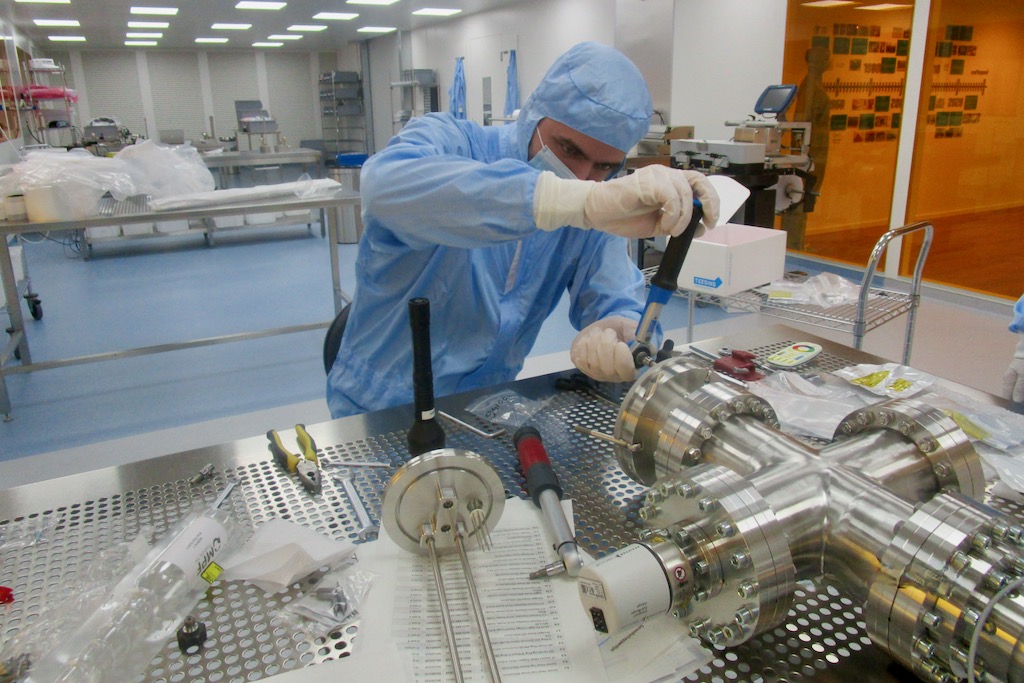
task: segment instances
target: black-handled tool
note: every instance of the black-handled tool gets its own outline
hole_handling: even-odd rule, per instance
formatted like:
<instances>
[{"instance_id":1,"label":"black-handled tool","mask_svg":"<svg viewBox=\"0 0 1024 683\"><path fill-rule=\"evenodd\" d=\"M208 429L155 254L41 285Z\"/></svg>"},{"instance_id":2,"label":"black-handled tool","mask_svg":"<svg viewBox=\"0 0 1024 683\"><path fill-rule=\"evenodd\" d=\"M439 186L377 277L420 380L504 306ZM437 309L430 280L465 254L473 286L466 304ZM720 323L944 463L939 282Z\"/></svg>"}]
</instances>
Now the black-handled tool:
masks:
<instances>
[{"instance_id":1,"label":"black-handled tool","mask_svg":"<svg viewBox=\"0 0 1024 683\"><path fill-rule=\"evenodd\" d=\"M433 450L445 447L445 432L437 420L434 402L430 331L430 319L429 300L425 298L413 298L408 303L412 342L413 366L413 385L415 420L407 435L409 451L412 457Z\"/></svg>"},{"instance_id":2,"label":"black-handled tool","mask_svg":"<svg viewBox=\"0 0 1024 683\"><path fill-rule=\"evenodd\" d=\"M650 283L650 289L644 312L636 331L636 342L632 350L634 361L637 368L650 364L656 355L651 343L654 329L662 310L678 287L678 278L700 222L703 217L703 209L698 199L694 199L692 216L684 231L678 235L670 238L658 268Z\"/></svg>"},{"instance_id":3,"label":"black-handled tool","mask_svg":"<svg viewBox=\"0 0 1024 683\"><path fill-rule=\"evenodd\" d=\"M517 430L513 437L520 465L526 481L527 489L535 505L542 510L550 526L555 540L554 547L560 559L530 574L530 579L543 578L566 572L575 578L583 567L576 540L561 505L562 490L552 466L538 430L527 424Z\"/></svg>"}]
</instances>

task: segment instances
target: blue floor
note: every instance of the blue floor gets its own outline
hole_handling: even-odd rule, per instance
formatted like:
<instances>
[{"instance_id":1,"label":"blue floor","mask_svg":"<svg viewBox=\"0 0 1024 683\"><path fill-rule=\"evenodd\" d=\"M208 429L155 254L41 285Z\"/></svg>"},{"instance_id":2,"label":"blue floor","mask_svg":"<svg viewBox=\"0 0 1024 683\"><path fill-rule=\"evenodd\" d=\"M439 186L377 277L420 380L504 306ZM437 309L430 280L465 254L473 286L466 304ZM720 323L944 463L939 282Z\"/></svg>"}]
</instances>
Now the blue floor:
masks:
<instances>
[{"instance_id":1,"label":"blue floor","mask_svg":"<svg viewBox=\"0 0 1024 683\"><path fill-rule=\"evenodd\" d=\"M328 245L315 228L312 235L302 226L219 233L217 247L210 248L196 235L96 245L92 258L86 261L56 238L25 245L29 276L42 301L43 318L37 322L26 315L33 362L37 362L304 323L327 322L333 317ZM0 424L0 461L323 398L322 329L306 332L6 376L15 419ZM565 300L542 330L532 355L566 351L574 334L567 321ZM684 300L675 297L661 314L664 329L686 327L687 309ZM355 245L340 245L342 288L352 293ZM697 324L729 315L716 307L697 308Z\"/></svg>"}]
</instances>

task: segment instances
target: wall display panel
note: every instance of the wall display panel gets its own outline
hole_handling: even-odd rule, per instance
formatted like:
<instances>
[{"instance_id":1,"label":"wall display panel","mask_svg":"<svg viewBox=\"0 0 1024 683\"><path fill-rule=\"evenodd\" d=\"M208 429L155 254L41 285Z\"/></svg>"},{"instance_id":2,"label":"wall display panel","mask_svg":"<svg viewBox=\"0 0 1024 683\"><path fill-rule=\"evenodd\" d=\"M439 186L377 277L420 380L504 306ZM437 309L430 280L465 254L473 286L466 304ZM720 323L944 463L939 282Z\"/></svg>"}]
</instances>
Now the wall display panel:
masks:
<instances>
[{"instance_id":1,"label":"wall display panel","mask_svg":"<svg viewBox=\"0 0 1024 683\"><path fill-rule=\"evenodd\" d=\"M1007 245L1019 244L1020 225L1024 222L1024 141L1021 124L1024 107L1024 19L1019 0L964 0L934 3L929 20L921 95L908 205L908 219L932 221L936 226L935 241L925 276L942 283L1015 299L1024 289L1024 253ZM912 267L903 258L901 274Z\"/></svg>"},{"instance_id":2,"label":"wall display panel","mask_svg":"<svg viewBox=\"0 0 1024 683\"><path fill-rule=\"evenodd\" d=\"M319 116L318 102L311 96L317 86L311 75L310 58L309 53L273 53L266 55L266 67L269 96L269 102L265 103L270 114L276 119L283 137L294 147L299 146L299 140L317 138L316 120Z\"/></svg>"},{"instance_id":3,"label":"wall display panel","mask_svg":"<svg viewBox=\"0 0 1024 683\"><path fill-rule=\"evenodd\" d=\"M777 223L789 233L789 248L861 265L866 262L877 239L888 230L904 95L913 6L887 12L865 12L847 6L827 8L808 6L797 0L790 0L788 7L783 82L799 84L797 99L788 112L788 120L812 122L810 154L814 161L815 191L820 194L811 213L805 213L801 203L782 213Z\"/></svg>"},{"instance_id":4,"label":"wall display panel","mask_svg":"<svg viewBox=\"0 0 1024 683\"><path fill-rule=\"evenodd\" d=\"M225 137L236 134L237 120L234 102L238 100L261 100L258 83L255 53L214 53L210 52L208 59L213 100L216 132L218 137ZM238 149L245 149L247 145L243 141Z\"/></svg>"},{"instance_id":5,"label":"wall display panel","mask_svg":"<svg viewBox=\"0 0 1024 683\"><path fill-rule=\"evenodd\" d=\"M203 114L198 55L194 53L156 52L147 52L147 59L157 131L152 131L155 139L159 130L183 130L186 139L198 140L209 125Z\"/></svg>"},{"instance_id":6,"label":"wall display panel","mask_svg":"<svg viewBox=\"0 0 1024 683\"><path fill-rule=\"evenodd\" d=\"M137 61L135 52L115 51L82 51L81 57L92 117L109 116L117 119L134 134L151 137L156 135L156 131L148 131L145 120Z\"/></svg>"}]
</instances>

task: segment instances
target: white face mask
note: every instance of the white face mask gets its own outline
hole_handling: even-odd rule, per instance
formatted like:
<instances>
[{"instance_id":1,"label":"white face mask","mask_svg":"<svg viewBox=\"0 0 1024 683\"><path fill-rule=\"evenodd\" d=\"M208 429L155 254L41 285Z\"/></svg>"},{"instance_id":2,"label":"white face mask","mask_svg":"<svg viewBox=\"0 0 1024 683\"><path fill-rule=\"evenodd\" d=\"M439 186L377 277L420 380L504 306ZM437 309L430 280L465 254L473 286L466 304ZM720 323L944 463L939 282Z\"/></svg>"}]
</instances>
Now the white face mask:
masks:
<instances>
[{"instance_id":1,"label":"white face mask","mask_svg":"<svg viewBox=\"0 0 1024 683\"><path fill-rule=\"evenodd\" d=\"M575 174L566 166L544 142L538 128L537 134L542 146L541 150L536 153L533 158L529 161L529 165L541 171L550 171L560 178L565 179L577 179Z\"/></svg>"}]
</instances>

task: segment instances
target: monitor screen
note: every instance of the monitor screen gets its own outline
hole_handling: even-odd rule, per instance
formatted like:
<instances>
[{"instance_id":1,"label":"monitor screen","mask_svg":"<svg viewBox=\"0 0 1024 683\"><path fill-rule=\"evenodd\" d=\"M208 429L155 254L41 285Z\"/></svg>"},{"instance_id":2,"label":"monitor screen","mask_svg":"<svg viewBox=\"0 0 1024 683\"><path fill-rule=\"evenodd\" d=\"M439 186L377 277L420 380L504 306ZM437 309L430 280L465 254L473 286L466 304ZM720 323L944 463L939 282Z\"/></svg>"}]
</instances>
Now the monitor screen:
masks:
<instances>
[{"instance_id":1,"label":"monitor screen","mask_svg":"<svg viewBox=\"0 0 1024 683\"><path fill-rule=\"evenodd\" d=\"M789 84L768 86L763 92L759 98L754 108L755 113L759 115L770 114L778 115L784 113L793 101L797 91L797 86Z\"/></svg>"}]
</instances>

